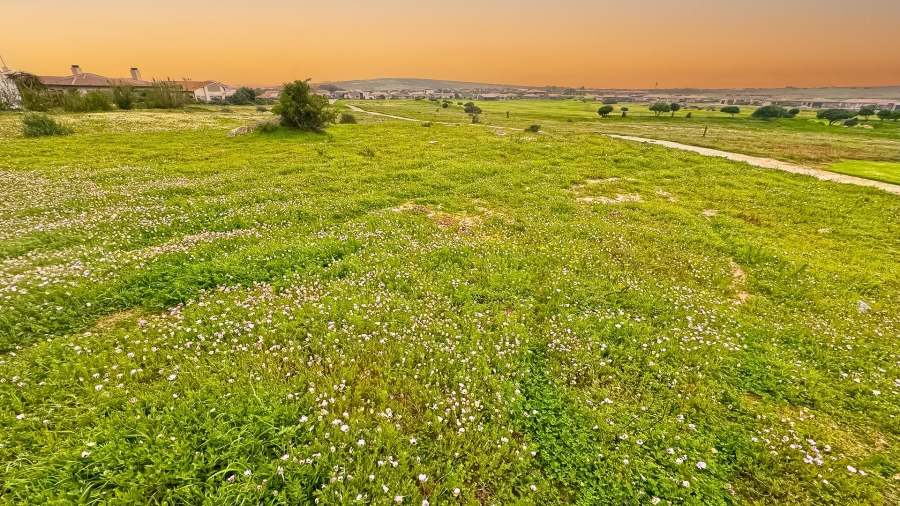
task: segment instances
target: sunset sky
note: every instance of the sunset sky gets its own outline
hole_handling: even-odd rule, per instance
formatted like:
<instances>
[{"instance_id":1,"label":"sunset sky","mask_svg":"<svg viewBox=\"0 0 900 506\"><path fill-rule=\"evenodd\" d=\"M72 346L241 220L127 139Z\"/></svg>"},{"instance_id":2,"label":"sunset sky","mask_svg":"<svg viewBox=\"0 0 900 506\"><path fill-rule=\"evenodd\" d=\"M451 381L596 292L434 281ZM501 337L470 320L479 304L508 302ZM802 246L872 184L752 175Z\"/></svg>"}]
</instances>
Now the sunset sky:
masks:
<instances>
[{"instance_id":1,"label":"sunset sky","mask_svg":"<svg viewBox=\"0 0 900 506\"><path fill-rule=\"evenodd\" d=\"M212 79L231 84L279 84L288 80L311 78L316 82L385 77L411 77L512 84L636 88L715 87L900 86L900 0L639 0L621 1L581 0L464 0L433 2L421 0L341 0L173 1L131 2L119 0L0 0L0 53L9 67L42 75L67 75L71 64L80 64L84 71L113 77L126 76L130 67L139 67L144 77Z\"/></svg>"}]
</instances>

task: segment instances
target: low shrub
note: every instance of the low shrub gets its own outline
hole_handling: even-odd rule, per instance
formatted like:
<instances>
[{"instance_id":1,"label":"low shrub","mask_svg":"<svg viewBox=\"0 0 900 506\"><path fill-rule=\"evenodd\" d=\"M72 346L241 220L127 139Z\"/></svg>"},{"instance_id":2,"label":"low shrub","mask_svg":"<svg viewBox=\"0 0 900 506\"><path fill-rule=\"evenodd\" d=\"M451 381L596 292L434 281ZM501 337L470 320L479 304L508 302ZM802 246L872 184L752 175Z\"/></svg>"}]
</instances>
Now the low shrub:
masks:
<instances>
[{"instance_id":1,"label":"low shrub","mask_svg":"<svg viewBox=\"0 0 900 506\"><path fill-rule=\"evenodd\" d=\"M270 123L264 123L257 128L258 131L266 134L273 133L279 130L278 125Z\"/></svg>"},{"instance_id":2,"label":"low shrub","mask_svg":"<svg viewBox=\"0 0 900 506\"><path fill-rule=\"evenodd\" d=\"M424 127L432 127L433 125L433 123L429 121L425 122L423 122L422 125Z\"/></svg>"},{"instance_id":3,"label":"low shrub","mask_svg":"<svg viewBox=\"0 0 900 506\"><path fill-rule=\"evenodd\" d=\"M327 98L317 95L311 94L307 83L299 80L284 85L278 104L273 107L273 112L283 117L283 125L296 127L303 130L316 131L322 131L330 124L335 122L337 114L335 110L331 108Z\"/></svg>"},{"instance_id":4,"label":"low shrub","mask_svg":"<svg viewBox=\"0 0 900 506\"><path fill-rule=\"evenodd\" d=\"M146 105L148 108L165 109L180 109L184 107L186 103L186 94L180 85L167 81L156 81L154 80L151 87L146 92Z\"/></svg>"},{"instance_id":5,"label":"low shrub","mask_svg":"<svg viewBox=\"0 0 900 506\"><path fill-rule=\"evenodd\" d=\"M770 105L761 107L755 110L751 115L752 118L762 119L769 120L767 119L786 118L790 117L789 113L785 108L774 105Z\"/></svg>"},{"instance_id":6,"label":"low shrub","mask_svg":"<svg viewBox=\"0 0 900 506\"><path fill-rule=\"evenodd\" d=\"M126 84L117 84L113 82L110 82L110 88L112 95L112 102L121 110L129 110L133 109L137 100L137 95L133 86Z\"/></svg>"},{"instance_id":7,"label":"low shrub","mask_svg":"<svg viewBox=\"0 0 900 506\"><path fill-rule=\"evenodd\" d=\"M52 136L63 136L73 133L72 129L60 124L50 117L45 114L37 113L28 113L23 118L23 133L25 137L30 138Z\"/></svg>"},{"instance_id":8,"label":"low shrub","mask_svg":"<svg viewBox=\"0 0 900 506\"><path fill-rule=\"evenodd\" d=\"M788 113L789 115L794 116L798 115L801 112L799 108L793 108L788 111Z\"/></svg>"},{"instance_id":9,"label":"low shrub","mask_svg":"<svg viewBox=\"0 0 900 506\"><path fill-rule=\"evenodd\" d=\"M354 124L358 123L356 118L353 114L347 113L346 112L341 114L339 122L341 124Z\"/></svg>"},{"instance_id":10,"label":"low shrub","mask_svg":"<svg viewBox=\"0 0 900 506\"><path fill-rule=\"evenodd\" d=\"M686 118L692 118L692 113L690 112L688 112L685 117Z\"/></svg>"},{"instance_id":11,"label":"low shrub","mask_svg":"<svg viewBox=\"0 0 900 506\"><path fill-rule=\"evenodd\" d=\"M853 127L858 125L859 123L859 119L855 117L854 117L843 122L843 126L846 127Z\"/></svg>"},{"instance_id":12,"label":"low shrub","mask_svg":"<svg viewBox=\"0 0 900 506\"><path fill-rule=\"evenodd\" d=\"M526 128L525 129L526 132L537 133L540 129L540 125L534 124Z\"/></svg>"},{"instance_id":13,"label":"low shrub","mask_svg":"<svg viewBox=\"0 0 900 506\"><path fill-rule=\"evenodd\" d=\"M267 112L268 108L262 105L260 105L256 107L257 112Z\"/></svg>"}]
</instances>

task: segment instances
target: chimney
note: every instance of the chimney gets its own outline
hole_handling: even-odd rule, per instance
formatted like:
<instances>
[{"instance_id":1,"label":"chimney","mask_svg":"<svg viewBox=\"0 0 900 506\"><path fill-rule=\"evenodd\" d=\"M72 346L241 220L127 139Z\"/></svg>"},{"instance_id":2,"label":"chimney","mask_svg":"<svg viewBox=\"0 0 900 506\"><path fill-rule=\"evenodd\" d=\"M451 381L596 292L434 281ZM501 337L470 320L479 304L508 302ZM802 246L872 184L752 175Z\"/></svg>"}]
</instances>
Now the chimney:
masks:
<instances>
[{"instance_id":1,"label":"chimney","mask_svg":"<svg viewBox=\"0 0 900 506\"><path fill-rule=\"evenodd\" d=\"M142 80L141 74L138 68L131 68L130 70L132 78L132 79L140 81Z\"/></svg>"},{"instance_id":2,"label":"chimney","mask_svg":"<svg viewBox=\"0 0 900 506\"><path fill-rule=\"evenodd\" d=\"M75 76L83 74L83 73L79 65L72 65L71 67L72 75L76 75Z\"/></svg>"}]
</instances>

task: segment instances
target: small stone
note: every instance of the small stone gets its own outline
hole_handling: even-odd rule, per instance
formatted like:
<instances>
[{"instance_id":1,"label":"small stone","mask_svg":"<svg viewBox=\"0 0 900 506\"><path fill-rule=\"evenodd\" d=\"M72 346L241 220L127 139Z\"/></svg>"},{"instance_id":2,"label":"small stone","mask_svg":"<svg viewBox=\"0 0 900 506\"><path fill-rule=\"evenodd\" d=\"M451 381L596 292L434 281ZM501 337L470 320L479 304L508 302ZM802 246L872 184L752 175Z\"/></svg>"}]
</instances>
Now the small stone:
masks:
<instances>
[{"instance_id":1,"label":"small stone","mask_svg":"<svg viewBox=\"0 0 900 506\"><path fill-rule=\"evenodd\" d=\"M871 307L866 303L865 302L860 300L859 302L858 300L858 312L862 314L862 313L866 313L870 311Z\"/></svg>"}]
</instances>

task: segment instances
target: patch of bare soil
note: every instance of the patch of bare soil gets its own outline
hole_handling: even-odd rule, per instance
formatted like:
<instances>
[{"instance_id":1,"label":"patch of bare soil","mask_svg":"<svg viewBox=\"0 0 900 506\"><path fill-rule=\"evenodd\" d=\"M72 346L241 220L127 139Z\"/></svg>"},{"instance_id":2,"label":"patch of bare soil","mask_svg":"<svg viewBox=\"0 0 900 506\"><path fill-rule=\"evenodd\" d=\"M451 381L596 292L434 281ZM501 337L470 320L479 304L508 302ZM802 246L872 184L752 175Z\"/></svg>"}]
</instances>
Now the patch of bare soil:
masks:
<instances>
[{"instance_id":1,"label":"patch of bare soil","mask_svg":"<svg viewBox=\"0 0 900 506\"><path fill-rule=\"evenodd\" d=\"M576 198L576 201L581 202L593 203L610 204L629 202L638 202L642 200L639 194L625 195L617 194L615 198L610 198L602 196L598 197L580 197Z\"/></svg>"},{"instance_id":2,"label":"patch of bare soil","mask_svg":"<svg viewBox=\"0 0 900 506\"><path fill-rule=\"evenodd\" d=\"M732 282L730 287L735 293L733 298L736 304L743 304L751 296L747 292L743 291L743 287L746 283L747 277L745 273L739 265L731 257L729 261L732 277Z\"/></svg>"},{"instance_id":3,"label":"patch of bare soil","mask_svg":"<svg viewBox=\"0 0 900 506\"><path fill-rule=\"evenodd\" d=\"M133 308L108 315L101 318L94 325L93 330L100 331L110 330L119 326L123 323L136 318L144 314L143 310L139 308Z\"/></svg>"},{"instance_id":4,"label":"patch of bare soil","mask_svg":"<svg viewBox=\"0 0 900 506\"><path fill-rule=\"evenodd\" d=\"M455 229L458 233L463 234L468 233L481 225L481 218L476 216L468 216L464 214L449 214L436 211L426 206L410 203L406 203L390 209L395 212L415 212L424 214L441 229L448 230Z\"/></svg>"}]
</instances>

